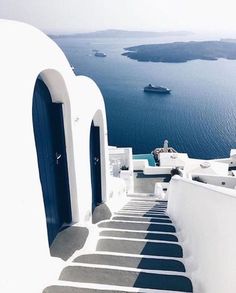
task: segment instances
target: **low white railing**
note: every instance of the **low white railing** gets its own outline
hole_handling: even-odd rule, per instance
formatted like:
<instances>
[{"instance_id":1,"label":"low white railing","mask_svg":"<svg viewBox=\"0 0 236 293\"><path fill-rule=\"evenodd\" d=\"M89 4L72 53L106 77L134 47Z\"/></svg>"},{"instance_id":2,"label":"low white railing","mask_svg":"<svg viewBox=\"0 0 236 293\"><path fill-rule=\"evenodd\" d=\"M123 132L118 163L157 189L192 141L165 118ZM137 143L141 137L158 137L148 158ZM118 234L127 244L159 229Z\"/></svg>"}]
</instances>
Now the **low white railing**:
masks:
<instances>
[{"instance_id":1,"label":"low white railing","mask_svg":"<svg viewBox=\"0 0 236 293\"><path fill-rule=\"evenodd\" d=\"M142 172L146 175L151 175L170 174L173 167L165 167L153 166L149 166L148 161L147 159L136 159L134 160L133 161L133 165L134 171L144 171Z\"/></svg>"}]
</instances>

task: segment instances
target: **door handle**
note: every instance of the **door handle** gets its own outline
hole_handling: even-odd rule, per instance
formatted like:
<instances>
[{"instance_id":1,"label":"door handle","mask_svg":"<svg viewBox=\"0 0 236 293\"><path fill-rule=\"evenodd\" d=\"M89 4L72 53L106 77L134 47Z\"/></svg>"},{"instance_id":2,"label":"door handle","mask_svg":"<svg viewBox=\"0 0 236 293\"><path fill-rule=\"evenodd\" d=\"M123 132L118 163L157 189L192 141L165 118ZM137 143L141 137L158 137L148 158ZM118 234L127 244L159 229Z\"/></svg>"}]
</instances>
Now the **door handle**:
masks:
<instances>
[{"instance_id":1,"label":"door handle","mask_svg":"<svg viewBox=\"0 0 236 293\"><path fill-rule=\"evenodd\" d=\"M99 158L98 157L94 157L93 159L94 161L94 165L97 165L99 161Z\"/></svg>"},{"instance_id":2,"label":"door handle","mask_svg":"<svg viewBox=\"0 0 236 293\"><path fill-rule=\"evenodd\" d=\"M61 159L62 155L61 154L56 152L55 156L56 154L56 165L60 164L59 163L59 159Z\"/></svg>"}]
</instances>

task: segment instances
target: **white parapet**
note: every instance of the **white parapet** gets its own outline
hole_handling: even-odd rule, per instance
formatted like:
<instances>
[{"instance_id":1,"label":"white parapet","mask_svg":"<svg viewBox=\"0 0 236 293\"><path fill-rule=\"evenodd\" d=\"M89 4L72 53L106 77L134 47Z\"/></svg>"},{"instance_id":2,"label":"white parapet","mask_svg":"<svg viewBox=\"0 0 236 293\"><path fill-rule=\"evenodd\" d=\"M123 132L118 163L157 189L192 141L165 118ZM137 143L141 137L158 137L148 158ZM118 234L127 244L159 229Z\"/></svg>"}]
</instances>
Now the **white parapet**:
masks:
<instances>
[{"instance_id":1,"label":"white parapet","mask_svg":"<svg viewBox=\"0 0 236 293\"><path fill-rule=\"evenodd\" d=\"M137 159L133 160L133 167L134 171L144 171L142 172L146 175L155 175L166 174L170 174L171 172L172 167L165 167L153 166L149 166L148 161L149 160L143 159Z\"/></svg>"},{"instance_id":2,"label":"white parapet","mask_svg":"<svg viewBox=\"0 0 236 293\"><path fill-rule=\"evenodd\" d=\"M231 149L230 153L230 157L226 158L216 159L211 160L213 161L221 163L225 163L229 165L229 167L236 167L236 149Z\"/></svg>"},{"instance_id":3,"label":"white parapet","mask_svg":"<svg viewBox=\"0 0 236 293\"><path fill-rule=\"evenodd\" d=\"M124 182L126 186L126 192L128 193L132 193L133 191L133 171L134 169L132 157L132 148L127 148L109 147L109 151L110 171L110 175L121 178Z\"/></svg>"},{"instance_id":4,"label":"white parapet","mask_svg":"<svg viewBox=\"0 0 236 293\"><path fill-rule=\"evenodd\" d=\"M144 168L143 173L146 175L162 175L171 174L171 170L174 168L170 167L160 167L156 166L156 167L149 166Z\"/></svg>"},{"instance_id":5,"label":"white parapet","mask_svg":"<svg viewBox=\"0 0 236 293\"><path fill-rule=\"evenodd\" d=\"M235 231L236 215L236 191L220 187L208 185L176 176L172 178L168 191L168 197L169 199L167 212L176 225L183 242L185 262L188 272L193 283L194 293L227 293L236 292L236 235Z\"/></svg>"},{"instance_id":6,"label":"white parapet","mask_svg":"<svg viewBox=\"0 0 236 293\"><path fill-rule=\"evenodd\" d=\"M214 175L196 174L191 174L191 178L196 181L199 181L208 184L219 186L227 188L234 189L236 188L236 177L234 176L224 176Z\"/></svg>"},{"instance_id":7,"label":"white parapet","mask_svg":"<svg viewBox=\"0 0 236 293\"><path fill-rule=\"evenodd\" d=\"M133 165L134 171L142 171L147 167L149 166L148 161L147 159L136 159L134 160L133 161Z\"/></svg>"}]
</instances>

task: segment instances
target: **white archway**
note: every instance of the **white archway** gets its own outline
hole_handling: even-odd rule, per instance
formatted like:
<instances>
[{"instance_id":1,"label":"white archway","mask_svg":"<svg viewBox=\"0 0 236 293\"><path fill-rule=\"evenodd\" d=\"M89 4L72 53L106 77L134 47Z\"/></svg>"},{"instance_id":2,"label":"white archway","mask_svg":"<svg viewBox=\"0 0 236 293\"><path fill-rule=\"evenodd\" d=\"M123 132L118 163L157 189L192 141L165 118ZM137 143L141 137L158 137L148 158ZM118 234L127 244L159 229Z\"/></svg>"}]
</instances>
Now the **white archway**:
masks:
<instances>
[{"instance_id":1,"label":"white archway","mask_svg":"<svg viewBox=\"0 0 236 293\"><path fill-rule=\"evenodd\" d=\"M74 161L73 144L72 140L73 140L72 130L71 123L71 105L68 90L63 77L57 70L53 69L46 69L42 71L37 75L41 78L48 88L52 99L52 103L62 103L64 125L65 139L67 159L68 169L69 182L70 194L71 208L72 218L72 222L77 222L79 217L78 200L76 185L76 181Z\"/></svg>"}]
</instances>

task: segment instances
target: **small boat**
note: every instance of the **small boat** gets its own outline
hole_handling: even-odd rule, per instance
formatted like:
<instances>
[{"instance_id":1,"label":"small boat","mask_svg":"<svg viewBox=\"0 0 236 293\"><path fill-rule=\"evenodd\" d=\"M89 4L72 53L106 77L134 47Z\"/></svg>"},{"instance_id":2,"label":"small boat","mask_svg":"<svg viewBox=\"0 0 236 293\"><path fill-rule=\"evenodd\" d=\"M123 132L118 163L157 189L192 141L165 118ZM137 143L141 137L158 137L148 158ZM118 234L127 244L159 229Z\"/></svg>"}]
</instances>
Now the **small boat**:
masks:
<instances>
[{"instance_id":1,"label":"small boat","mask_svg":"<svg viewBox=\"0 0 236 293\"><path fill-rule=\"evenodd\" d=\"M144 91L146 92L150 92L163 93L167 94L171 92L171 90L165 87L161 86L155 86L151 84L147 85L149 86L144 87Z\"/></svg>"},{"instance_id":2,"label":"small boat","mask_svg":"<svg viewBox=\"0 0 236 293\"><path fill-rule=\"evenodd\" d=\"M106 57L107 55L105 53L101 52L96 52L94 55L97 57Z\"/></svg>"}]
</instances>

